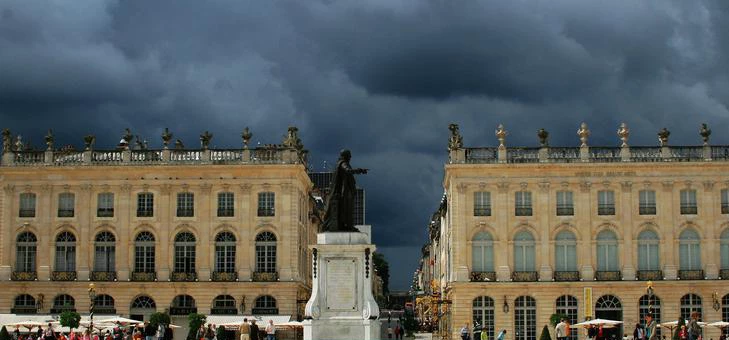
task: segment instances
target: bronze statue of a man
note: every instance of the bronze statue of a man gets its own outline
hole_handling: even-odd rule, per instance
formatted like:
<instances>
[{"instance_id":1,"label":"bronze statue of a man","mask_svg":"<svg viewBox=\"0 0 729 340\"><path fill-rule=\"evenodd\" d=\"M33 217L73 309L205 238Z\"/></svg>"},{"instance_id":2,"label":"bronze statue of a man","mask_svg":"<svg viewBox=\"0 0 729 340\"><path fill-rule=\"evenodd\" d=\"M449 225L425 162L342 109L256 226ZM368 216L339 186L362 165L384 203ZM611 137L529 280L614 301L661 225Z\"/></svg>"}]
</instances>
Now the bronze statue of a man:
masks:
<instances>
[{"instance_id":1,"label":"bronze statue of a man","mask_svg":"<svg viewBox=\"0 0 729 340\"><path fill-rule=\"evenodd\" d=\"M329 190L329 196L327 201L324 221L321 229L325 232L355 232L359 231L354 227L354 204L356 191L355 174L366 174L368 169L354 168L350 167L351 152L345 149L340 152L340 156L337 165Z\"/></svg>"}]
</instances>

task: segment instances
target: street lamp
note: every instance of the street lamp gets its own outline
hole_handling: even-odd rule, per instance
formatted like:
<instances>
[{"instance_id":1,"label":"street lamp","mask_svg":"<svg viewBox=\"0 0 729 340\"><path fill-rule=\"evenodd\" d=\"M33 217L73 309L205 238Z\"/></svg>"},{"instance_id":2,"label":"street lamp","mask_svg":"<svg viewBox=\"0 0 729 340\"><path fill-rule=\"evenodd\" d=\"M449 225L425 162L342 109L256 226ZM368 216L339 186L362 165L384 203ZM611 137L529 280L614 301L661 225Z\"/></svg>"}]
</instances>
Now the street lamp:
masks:
<instances>
[{"instance_id":1,"label":"street lamp","mask_svg":"<svg viewBox=\"0 0 729 340\"><path fill-rule=\"evenodd\" d=\"M89 327L93 332L93 317L96 294L94 282L89 284L88 292L90 303L89 311L90 327Z\"/></svg>"}]
</instances>

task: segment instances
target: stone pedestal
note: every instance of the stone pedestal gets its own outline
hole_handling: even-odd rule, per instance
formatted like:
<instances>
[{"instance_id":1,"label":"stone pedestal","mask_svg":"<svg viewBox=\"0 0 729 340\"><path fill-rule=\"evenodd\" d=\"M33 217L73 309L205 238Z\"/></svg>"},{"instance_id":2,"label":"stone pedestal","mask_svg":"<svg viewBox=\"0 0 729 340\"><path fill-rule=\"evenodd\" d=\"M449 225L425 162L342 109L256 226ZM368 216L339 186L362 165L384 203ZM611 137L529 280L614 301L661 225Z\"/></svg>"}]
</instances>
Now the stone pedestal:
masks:
<instances>
[{"instance_id":1,"label":"stone pedestal","mask_svg":"<svg viewBox=\"0 0 729 340\"><path fill-rule=\"evenodd\" d=\"M372 255L375 249L368 232L329 232L317 234L317 245L311 246L313 259L313 270L312 295L306 305L304 327L304 340L380 339L379 309L372 293L372 277L374 273L374 267L372 263Z\"/></svg>"}]
</instances>

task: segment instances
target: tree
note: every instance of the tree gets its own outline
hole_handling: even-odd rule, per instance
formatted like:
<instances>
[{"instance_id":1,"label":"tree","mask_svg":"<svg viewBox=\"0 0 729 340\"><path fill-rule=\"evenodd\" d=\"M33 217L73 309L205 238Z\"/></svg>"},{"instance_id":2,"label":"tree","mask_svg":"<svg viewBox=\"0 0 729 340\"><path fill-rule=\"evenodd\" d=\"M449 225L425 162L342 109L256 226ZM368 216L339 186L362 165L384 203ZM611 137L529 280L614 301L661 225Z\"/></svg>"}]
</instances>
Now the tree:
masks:
<instances>
[{"instance_id":1,"label":"tree","mask_svg":"<svg viewBox=\"0 0 729 340\"><path fill-rule=\"evenodd\" d=\"M206 316L202 314L194 313L190 313L188 316L189 326L189 330L187 338L189 340L197 340L196 334L201 325L205 324L206 320Z\"/></svg>"},{"instance_id":2,"label":"tree","mask_svg":"<svg viewBox=\"0 0 729 340\"><path fill-rule=\"evenodd\" d=\"M72 311L63 311L59 317L60 325L64 327L68 327L72 330L78 328L80 323L81 317L79 313Z\"/></svg>"},{"instance_id":3,"label":"tree","mask_svg":"<svg viewBox=\"0 0 729 340\"><path fill-rule=\"evenodd\" d=\"M159 324L168 325L172 322L169 315L165 313L159 312L158 312L151 314L149 322L154 329L156 329L157 328Z\"/></svg>"},{"instance_id":4,"label":"tree","mask_svg":"<svg viewBox=\"0 0 729 340\"><path fill-rule=\"evenodd\" d=\"M551 340L551 337L548 326L546 325L544 325L542 332L540 336L540 340Z\"/></svg>"},{"instance_id":5,"label":"tree","mask_svg":"<svg viewBox=\"0 0 729 340\"><path fill-rule=\"evenodd\" d=\"M386 296L389 292L389 264L385 259L383 254L378 252L374 252L372 258L373 263L374 267L378 274L381 278L383 283L383 292Z\"/></svg>"},{"instance_id":6,"label":"tree","mask_svg":"<svg viewBox=\"0 0 729 340\"><path fill-rule=\"evenodd\" d=\"M405 312L405 319L403 323L403 328L404 328L406 332L406 336L411 337L413 336L413 332L418 329L418 323L415 319L414 317L414 313L412 310L406 309Z\"/></svg>"},{"instance_id":7,"label":"tree","mask_svg":"<svg viewBox=\"0 0 729 340\"><path fill-rule=\"evenodd\" d=\"M3 326L0 330L0 340L11 340L11 337L5 326Z\"/></svg>"}]
</instances>

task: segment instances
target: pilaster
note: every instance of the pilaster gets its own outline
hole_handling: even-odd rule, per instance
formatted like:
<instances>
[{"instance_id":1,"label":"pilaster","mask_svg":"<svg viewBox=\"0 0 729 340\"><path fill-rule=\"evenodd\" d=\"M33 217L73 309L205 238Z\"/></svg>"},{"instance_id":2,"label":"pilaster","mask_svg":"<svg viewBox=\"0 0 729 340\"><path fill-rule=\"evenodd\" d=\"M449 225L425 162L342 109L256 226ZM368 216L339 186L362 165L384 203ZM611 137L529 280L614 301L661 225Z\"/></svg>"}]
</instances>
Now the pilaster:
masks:
<instances>
[{"instance_id":1,"label":"pilaster","mask_svg":"<svg viewBox=\"0 0 729 340\"><path fill-rule=\"evenodd\" d=\"M169 280L170 274L170 266L173 260L169 252L171 243L170 238L170 232L176 227L171 224L172 217L174 213L171 203L172 187L170 184L162 184L159 191L161 197L157 200L155 213L159 215L159 225L169 227L159 228L158 232L157 251L158 255L156 264L158 281L165 281Z\"/></svg>"},{"instance_id":2,"label":"pilaster","mask_svg":"<svg viewBox=\"0 0 729 340\"><path fill-rule=\"evenodd\" d=\"M130 239L132 237L133 228L123 226L130 226L131 213L134 213L134 208L131 203L132 201L130 195L131 189L131 185L127 184L122 184L119 189L117 207L114 214L118 216L120 228L118 228L116 234L119 239L116 251L116 260L117 276L119 281L127 281L129 278L129 266L133 258L130 254L130 249L134 250L134 246Z\"/></svg>"},{"instance_id":3,"label":"pilaster","mask_svg":"<svg viewBox=\"0 0 729 340\"><path fill-rule=\"evenodd\" d=\"M635 261L634 257L636 250L633 240L633 222L632 217L635 210L638 205L633 202L633 194L632 189L633 183L630 181L624 181L620 183L621 189L621 196L619 212L620 214L620 223L624 229L623 234L623 251L620 253L624 254L623 262L622 277L623 280L635 280L636 276L636 270L634 265Z\"/></svg>"}]
</instances>

